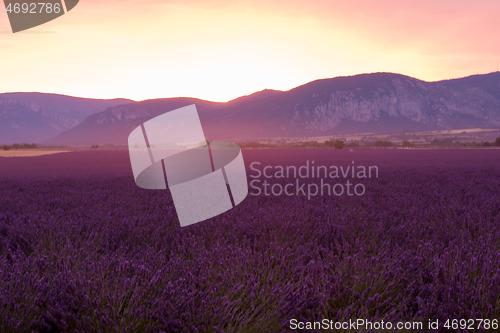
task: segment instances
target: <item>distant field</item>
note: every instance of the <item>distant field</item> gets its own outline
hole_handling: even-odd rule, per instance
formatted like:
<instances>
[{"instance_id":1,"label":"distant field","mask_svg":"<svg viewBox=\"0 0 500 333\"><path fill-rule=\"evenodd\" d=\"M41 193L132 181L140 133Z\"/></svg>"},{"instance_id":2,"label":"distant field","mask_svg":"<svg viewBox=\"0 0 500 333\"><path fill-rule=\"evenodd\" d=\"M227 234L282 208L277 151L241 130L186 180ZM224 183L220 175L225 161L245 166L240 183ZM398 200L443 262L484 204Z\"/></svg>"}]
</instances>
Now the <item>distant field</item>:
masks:
<instances>
[{"instance_id":1,"label":"distant field","mask_svg":"<svg viewBox=\"0 0 500 333\"><path fill-rule=\"evenodd\" d=\"M4 150L0 150L0 157L30 157L48 155L67 152L70 152L70 150L39 150L36 149L32 150L10 150L6 151Z\"/></svg>"},{"instance_id":2,"label":"distant field","mask_svg":"<svg viewBox=\"0 0 500 333\"><path fill-rule=\"evenodd\" d=\"M470 142L493 141L500 136L500 129L496 128L474 128L470 129L441 130L409 132L376 133L366 133L346 135L334 135L317 137L279 138L268 138L259 140L259 142L266 143L285 143L290 144L311 141L322 143L333 138L342 140L348 142L354 141L363 142L367 142L379 140L386 140L399 144L403 139L407 139L413 143L420 144L430 143L434 139L448 139L461 142Z\"/></svg>"}]
</instances>

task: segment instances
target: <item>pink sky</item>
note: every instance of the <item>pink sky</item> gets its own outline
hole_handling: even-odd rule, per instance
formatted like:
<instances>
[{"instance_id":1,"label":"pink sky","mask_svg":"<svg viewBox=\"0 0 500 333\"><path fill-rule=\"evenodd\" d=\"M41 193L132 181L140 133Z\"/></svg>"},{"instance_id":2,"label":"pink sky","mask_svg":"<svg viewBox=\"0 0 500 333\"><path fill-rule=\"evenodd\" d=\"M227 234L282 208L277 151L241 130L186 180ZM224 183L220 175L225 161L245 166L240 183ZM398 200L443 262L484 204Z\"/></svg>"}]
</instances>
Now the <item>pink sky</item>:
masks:
<instances>
[{"instance_id":1,"label":"pink sky","mask_svg":"<svg viewBox=\"0 0 500 333\"><path fill-rule=\"evenodd\" d=\"M5 11L0 11L0 92L25 91L38 91L99 98L125 97L138 100L163 97L190 96L217 101L225 101L266 88L286 90L316 79L380 71L401 73L428 81L452 78L500 70L500 0L472 1L385 0L379 1L303 1L299 0L277 1L262 0L248 1L201 0L197 1L109 1L81 0L76 8L63 17L25 32L12 34Z\"/></svg>"}]
</instances>

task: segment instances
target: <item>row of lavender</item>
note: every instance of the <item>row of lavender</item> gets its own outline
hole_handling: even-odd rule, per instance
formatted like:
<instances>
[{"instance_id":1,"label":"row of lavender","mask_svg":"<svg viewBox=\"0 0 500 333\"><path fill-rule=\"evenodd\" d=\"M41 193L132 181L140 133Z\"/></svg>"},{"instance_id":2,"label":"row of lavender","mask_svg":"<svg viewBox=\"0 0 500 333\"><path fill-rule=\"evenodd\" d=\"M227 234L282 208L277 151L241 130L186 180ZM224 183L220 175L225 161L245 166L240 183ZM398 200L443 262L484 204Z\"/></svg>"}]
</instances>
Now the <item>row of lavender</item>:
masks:
<instances>
[{"instance_id":1,"label":"row of lavender","mask_svg":"<svg viewBox=\"0 0 500 333\"><path fill-rule=\"evenodd\" d=\"M64 176L0 175L0 331L41 332L274 332L289 330L290 320L311 321L327 318L336 321L362 318L371 320L400 321L457 318L500 318L500 179L499 156L482 151L484 163L473 157L457 165L435 150L404 159L394 153L384 152L386 159L380 159L380 177L365 180L366 194L362 196L319 196L309 200L303 196L250 196L240 205L224 215L186 228L180 228L169 192L140 190L126 173L102 176L86 174ZM307 154L328 161L321 149ZM292 151L278 153L290 163ZM371 162L377 162L377 153L366 152ZM245 159L257 159L256 152L248 152ZM259 158L276 159L275 151ZM304 161L302 155L294 161L299 164ZM103 157L95 153L94 162Z\"/></svg>"}]
</instances>

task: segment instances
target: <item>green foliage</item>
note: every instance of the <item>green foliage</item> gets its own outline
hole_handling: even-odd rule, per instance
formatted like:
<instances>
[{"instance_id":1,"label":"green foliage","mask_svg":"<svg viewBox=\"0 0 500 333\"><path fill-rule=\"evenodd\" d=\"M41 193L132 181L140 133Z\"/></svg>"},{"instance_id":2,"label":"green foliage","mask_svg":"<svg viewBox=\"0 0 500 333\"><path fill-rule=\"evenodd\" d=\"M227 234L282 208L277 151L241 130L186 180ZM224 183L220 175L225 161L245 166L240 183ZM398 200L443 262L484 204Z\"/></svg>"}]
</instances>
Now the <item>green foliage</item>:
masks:
<instances>
[{"instance_id":1,"label":"green foliage","mask_svg":"<svg viewBox=\"0 0 500 333\"><path fill-rule=\"evenodd\" d=\"M328 140L324 142L324 145L327 147L334 147L335 140Z\"/></svg>"},{"instance_id":2,"label":"green foliage","mask_svg":"<svg viewBox=\"0 0 500 333\"><path fill-rule=\"evenodd\" d=\"M344 141L340 140L329 140L324 142L323 146L329 147L333 147L336 149L343 149L345 145Z\"/></svg>"},{"instance_id":3,"label":"green foliage","mask_svg":"<svg viewBox=\"0 0 500 333\"><path fill-rule=\"evenodd\" d=\"M494 143L495 146L499 146L500 148L500 137L497 137Z\"/></svg>"},{"instance_id":4,"label":"green foliage","mask_svg":"<svg viewBox=\"0 0 500 333\"><path fill-rule=\"evenodd\" d=\"M245 143L239 143L240 148L265 148L269 147L269 145L257 142L247 142Z\"/></svg>"},{"instance_id":5,"label":"green foliage","mask_svg":"<svg viewBox=\"0 0 500 333\"><path fill-rule=\"evenodd\" d=\"M345 145L344 142L345 141L340 140L336 140L335 139L334 144L335 149L343 149Z\"/></svg>"},{"instance_id":6,"label":"green foliage","mask_svg":"<svg viewBox=\"0 0 500 333\"><path fill-rule=\"evenodd\" d=\"M2 146L3 151L4 150L16 149L34 149L38 147L35 143L29 144L25 143L21 144L16 143L11 146L5 145Z\"/></svg>"},{"instance_id":7,"label":"green foliage","mask_svg":"<svg viewBox=\"0 0 500 333\"><path fill-rule=\"evenodd\" d=\"M438 139L436 138L431 141L431 145L436 146L450 146L454 145L453 141L450 139Z\"/></svg>"},{"instance_id":8,"label":"green foliage","mask_svg":"<svg viewBox=\"0 0 500 333\"><path fill-rule=\"evenodd\" d=\"M319 148L330 147L328 144L327 146L325 141L325 143L320 143L316 141L307 141L309 142L305 142L293 145L292 148Z\"/></svg>"},{"instance_id":9,"label":"green foliage","mask_svg":"<svg viewBox=\"0 0 500 333\"><path fill-rule=\"evenodd\" d=\"M415 146L414 144L409 141L405 139L405 140L402 141L402 146L405 147L411 147Z\"/></svg>"},{"instance_id":10,"label":"green foliage","mask_svg":"<svg viewBox=\"0 0 500 333\"><path fill-rule=\"evenodd\" d=\"M373 145L376 147L391 147L393 145L391 141L378 140L376 141L375 141Z\"/></svg>"}]
</instances>

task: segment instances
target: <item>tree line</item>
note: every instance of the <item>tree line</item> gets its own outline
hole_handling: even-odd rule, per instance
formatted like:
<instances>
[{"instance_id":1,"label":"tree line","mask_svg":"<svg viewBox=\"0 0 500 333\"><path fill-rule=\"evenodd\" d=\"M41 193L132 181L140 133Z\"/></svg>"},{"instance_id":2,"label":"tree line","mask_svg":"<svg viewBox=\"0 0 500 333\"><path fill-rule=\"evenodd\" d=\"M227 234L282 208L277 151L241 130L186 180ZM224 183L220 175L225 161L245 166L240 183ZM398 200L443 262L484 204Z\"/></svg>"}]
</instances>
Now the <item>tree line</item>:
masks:
<instances>
[{"instance_id":1,"label":"tree line","mask_svg":"<svg viewBox=\"0 0 500 333\"><path fill-rule=\"evenodd\" d=\"M242 148L276 148L280 147L297 148L329 148L342 149L345 147L351 148L362 147L395 147L399 146L406 147L416 147L417 145L405 139L400 143L395 143L385 140L378 140L374 142L366 142L362 143L355 141L347 143L341 140L335 140L328 140L322 143L315 141L304 142L290 145L270 144L254 142L237 143ZM475 142L454 142L450 139L435 139L430 142L430 146L452 146L475 147L493 147L495 146L500 147L500 136L494 142L484 141L479 143Z\"/></svg>"},{"instance_id":2,"label":"tree line","mask_svg":"<svg viewBox=\"0 0 500 333\"><path fill-rule=\"evenodd\" d=\"M21 144L16 143L12 145L2 145L1 148L6 151L12 149L16 150L19 149L33 149L38 147L35 143L29 144L25 143Z\"/></svg>"}]
</instances>

